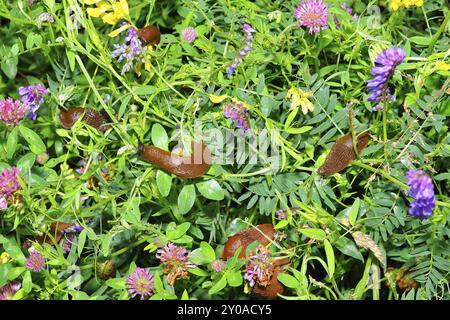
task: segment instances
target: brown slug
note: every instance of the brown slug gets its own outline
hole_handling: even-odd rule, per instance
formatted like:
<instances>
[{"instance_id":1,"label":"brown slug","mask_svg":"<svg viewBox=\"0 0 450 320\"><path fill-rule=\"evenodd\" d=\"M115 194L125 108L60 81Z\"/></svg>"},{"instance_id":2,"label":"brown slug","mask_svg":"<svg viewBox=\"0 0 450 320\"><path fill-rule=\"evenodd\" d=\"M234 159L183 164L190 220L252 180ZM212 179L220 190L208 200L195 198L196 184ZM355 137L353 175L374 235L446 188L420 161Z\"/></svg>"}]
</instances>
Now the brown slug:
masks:
<instances>
[{"instance_id":1,"label":"brown slug","mask_svg":"<svg viewBox=\"0 0 450 320\"><path fill-rule=\"evenodd\" d=\"M321 175L331 175L335 173L339 172L346 168L356 157L353 146L352 138L352 134L346 134L336 140L332 147L330 152L326 158L324 164L319 168L317 172ZM368 131L358 135L357 138L357 146L358 154L360 154L364 148L368 145L369 139L369 135Z\"/></svg>"},{"instance_id":2,"label":"brown slug","mask_svg":"<svg viewBox=\"0 0 450 320\"><path fill-rule=\"evenodd\" d=\"M239 247L242 247L238 257L241 258L245 258L247 246L251 244L252 242L257 241L263 245L269 244L274 238L275 231L272 224L260 224L255 227L249 228L241 231L229 238L225 244L224 249L222 253L222 259L227 259L231 258Z\"/></svg>"},{"instance_id":3,"label":"brown slug","mask_svg":"<svg viewBox=\"0 0 450 320\"><path fill-rule=\"evenodd\" d=\"M156 45L160 43L160 39L161 35L159 28L155 25L148 25L138 30L137 33L138 37L143 41L143 45Z\"/></svg>"},{"instance_id":4,"label":"brown slug","mask_svg":"<svg viewBox=\"0 0 450 320\"><path fill-rule=\"evenodd\" d=\"M72 226L74 224L70 224L62 222L54 222L50 224L50 229L46 235L36 237L34 240L41 244L46 243L52 245L59 243L62 238L62 231ZM23 244L23 249L27 249L31 247L31 242L28 238Z\"/></svg>"},{"instance_id":5,"label":"brown slug","mask_svg":"<svg viewBox=\"0 0 450 320\"><path fill-rule=\"evenodd\" d=\"M62 127L66 129L70 129L79 118L83 115L83 120L89 125L101 131L105 131L111 127L110 124L111 120L107 113L103 111L101 112L89 108L73 107L66 110L61 109L59 117L61 122Z\"/></svg>"},{"instance_id":6,"label":"brown slug","mask_svg":"<svg viewBox=\"0 0 450 320\"><path fill-rule=\"evenodd\" d=\"M192 155L183 157L154 146L146 146L142 144L139 147L139 153L143 158L159 167L167 172L186 179L193 179L202 176L209 170L211 163L211 152L203 142L192 142Z\"/></svg>"}]
</instances>

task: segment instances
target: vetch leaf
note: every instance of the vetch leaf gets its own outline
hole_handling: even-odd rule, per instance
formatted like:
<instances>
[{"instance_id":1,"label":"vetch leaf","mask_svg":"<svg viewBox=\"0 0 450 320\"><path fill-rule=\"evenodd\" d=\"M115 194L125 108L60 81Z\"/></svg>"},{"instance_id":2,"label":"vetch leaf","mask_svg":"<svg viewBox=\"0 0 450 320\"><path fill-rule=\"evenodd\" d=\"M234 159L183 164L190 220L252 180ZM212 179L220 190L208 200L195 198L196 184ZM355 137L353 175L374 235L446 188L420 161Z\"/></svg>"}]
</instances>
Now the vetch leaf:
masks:
<instances>
[{"instance_id":1,"label":"vetch leaf","mask_svg":"<svg viewBox=\"0 0 450 320\"><path fill-rule=\"evenodd\" d=\"M46 151L46 147L44 143L37 133L34 131L24 126L20 125L19 128L20 132L22 136L27 142L30 149L34 154L38 155L45 152Z\"/></svg>"},{"instance_id":2,"label":"vetch leaf","mask_svg":"<svg viewBox=\"0 0 450 320\"><path fill-rule=\"evenodd\" d=\"M330 243L326 238L324 241L324 246L326 254L328 269L329 274L330 278L333 277L335 269L335 258L333 248Z\"/></svg>"}]
</instances>

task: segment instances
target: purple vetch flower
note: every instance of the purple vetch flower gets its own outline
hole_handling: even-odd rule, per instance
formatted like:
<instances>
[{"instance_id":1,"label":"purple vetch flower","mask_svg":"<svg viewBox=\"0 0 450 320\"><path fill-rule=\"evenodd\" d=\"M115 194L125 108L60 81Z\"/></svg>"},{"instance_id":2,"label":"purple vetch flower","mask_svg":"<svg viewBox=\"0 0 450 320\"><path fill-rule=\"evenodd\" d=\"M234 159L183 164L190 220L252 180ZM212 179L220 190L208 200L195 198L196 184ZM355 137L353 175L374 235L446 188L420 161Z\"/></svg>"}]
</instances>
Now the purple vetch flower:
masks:
<instances>
[{"instance_id":1,"label":"purple vetch flower","mask_svg":"<svg viewBox=\"0 0 450 320\"><path fill-rule=\"evenodd\" d=\"M280 209L278 210L276 210L275 213L277 215L277 219L281 220L286 219L287 219L288 215L288 213L287 209L284 210ZM295 208L292 208L290 209L293 215L297 214L298 213L297 210L299 209Z\"/></svg>"},{"instance_id":2,"label":"purple vetch flower","mask_svg":"<svg viewBox=\"0 0 450 320\"><path fill-rule=\"evenodd\" d=\"M111 54L112 57L117 57L119 62L125 60L126 62L123 67L121 73L122 74L126 73L132 69L135 63L141 62L145 62L145 55L146 47L143 46L141 41L138 36L137 30L133 26L127 29L127 34L125 38L125 43L121 44L114 44L115 49Z\"/></svg>"},{"instance_id":3,"label":"purple vetch flower","mask_svg":"<svg viewBox=\"0 0 450 320\"><path fill-rule=\"evenodd\" d=\"M256 253L254 253L248 257L246 264L244 279L246 279L251 287L255 287L255 284L265 287L268 285L271 278L274 272L274 268L273 259L271 258L269 250L263 245L259 245L256 249Z\"/></svg>"},{"instance_id":4,"label":"purple vetch flower","mask_svg":"<svg viewBox=\"0 0 450 320\"><path fill-rule=\"evenodd\" d=\"M383 108L381 104L382 102L395 100L395 97L390 92L388 82L393 75L397 66L402 63L406 56L406 53L404 49L395 47L383 51L376 56L375 61L375 66L372 68L371 73L374 77L373 79L369 80L367 84L369 93L371 93L367 100L371 102L377 102L378 104L371 110L377 111Z\"/></svg>"},{"instance_id":5,"label":"purple vetch flower","mask_svg":"<svg viewBox=\"0 0 450 320\"><path fill-rule=\"evenodd\" d=\"M16 167L12 167L10 171L7 167L0 174L0 198L5 198L5 200L9 200L10 197L17 191L21 189L21 186L18 179L20 171L20 169Z\"/></svg>"},{"instance_id":6,"label":"purple vetch flower","mask_svg":"<svg viewBox=\"0 0 450 320\"><path fill-rule=\"evenodd\" d=\"M216 260L211 263L211 267L215 272L219 272L223 271L223 270L225 266L225 262L222 260Z\"/></svg>"},{"instance_id":7,"label":"purple vetch flower","mask_svg":"<svg viewBox=\"0 0 450 320\"><path fill-rule=\"evenodd\" d=\"M256 32L249 24L245 23L244 23L242 28L245 34L245 38L240 49L239 49L238 53L231 64L228 66L227 71L227 77L230 78L236 69L238 65L242 62L244 57L247 56L252 49L253 33Z\"/></svg>"},{"instance_id":8,"label":"purple vetch flower","mask_svg":"<svg viewBox=\"0 0 450 320\"><path fill-rule=\"evenodd\" d=\"M187 27L182 30L181 35L182 40L187 42L190 43L194 42L196 38L197 34L195 28L191 27Z\"/></svg>"},{"instance_id":9,"label":"purple vetch flower","mask_svg":"<svg viewBox=\"0 0 450 320\"><path fill-rule=\"evenodd\" d=\"M223 109L223 113L225 117L231 119L232 121L236 121L236 127L242 129L244 135L248 131L249 127L249 122L250 114L245 104L239 101L233 99L230 103L224 105Z\"/></svg>"},{"instance_id":10,"label":"purple vetch flower","mask_svg":"<svg viewBox=\"0 0 450 320\"><path fill-rule=\"evenodd\" d=\"M167 281L169 285L173 285L174 281L180 278L187 278L188 274L187 268L194 268L197 266L188 260L190 255L190 254L185 248L175 245L170 242L162 249L157 249L156 257L164 264L164 272L168 274Z\"/></svg>"},{"instance_id":11,"label":"purple vetch flower","mask_svg":"<svg viewBox=\"0 0 450 320\"><path fill-rule=\"evenodd\" d=\"M73 234L67 234L61 239L60 244L65 253L66 253L70 252L71 248L74 243L75 237Z\"/></svg>"},{"instance_id":12,"label":"purple vetch flower","mask_svg":"<svg viewBox=\"0 0 450 320\"><path fill-rule=\"evenodd\" d=\"M19 282L15 281L14 281L7 284L0 288L0 301L3 300L11 300L17 291L21 288L21 284Z\"/></svg>"},{"instance_id":13,"label":"purple vetch flower","mask_svg":"<svg viewBox=\"0 0 450 320\"><path fill-rule=\"evenodd\" d=\"M406 173L406 177L408 180L407 185L410 186L409 195L416 199L410 204L409 214L420 219L425 219L431 216L432 212L435 207L435 198L434 187L431 179L424 171L420 170L410 170Z\"/></svg>"},{"instance_id":14,"label":"purple vetch flower","mask_svg":"<svg viewBox=\"0 0 450 320\"><path fill-rule=\"evenodd\" d=\"M22 103L18 100L13 100L12 98L8 98L5 100L0 100L0 120L8 124L13 125L18 125L20 121L24 118L25 114L28 109L27 105Z\"/></svg>"},{"instance_id":15,"label":"purple vetch flower","mask_svg":"<svg viewBox=\"0 0 450 320\"><path fill-rule=\"evenodd\" d=\"M109 102L111 98L110 94L105 94L103 101L106 103L108 103Z\"/></svg>"},{"instance_id":16,"label":"purple vetch flower","mask_svg":"<svg viewBox=\"0 0 450 320\"><path fill-rule=\"evenodd\" d=\"M28 258L25 263L25 267L32 271L37 272L41 271L45 266L45 259L43 255L38 251L37 250L33 250Z\"/></svg>"},{"instance_id":17,"label":"purple vetch flower","mask_svg":"<svg viewBox=\"0 0 450 320\"><path fill-rule=\"evenodd\" d=\"M154 276L145 268L141 268L137 267L131 275L128 276L126 280L128 291L132 298L140 294L140 299L143 300L147 296L153 296L153 289L155 288L154 283Z\"/></svg>"},{"instance_id":18,"label":"purple vetch flower","mask_svg":"<svg viewBox=\"0 0 450 320\"><path fill-rule=\"evenodd\" d=\"M328 27L328 5L320 0L303 0L298 6L294 13L294 17L300 20L296 25L300 27L303 26L309 28L309 34L320 32Z\"/></svg>"},{"instance_id":19,"label":"purple vetch flower","mask_svg":"<svg viewBox=\"0 0 450 320\"><path fill-rule=\"evenodd\" d=\"M42 23L46 22L50 22L50 23L54 22L54 18L53 17L50 13L46 12L42 13L41 13L36 20L36 24L39 29L41 28L42 24Z\"/></svg>"},{"instance_id":20,"label":"purple vetch flower","mask_svg":"<svg viewBox=\"0 0 450 320\"><path fill-rule=\"evenodd\" d=\"M36 120L37 116L37 112L44 100L44 96L49 93L47 89L42 85L40 84L31 85L26 87L19 87L19 95L21 95L21 99L22 103L28 106L29 110L28 117L33 120Z\"/></svg>"}]
</instances>

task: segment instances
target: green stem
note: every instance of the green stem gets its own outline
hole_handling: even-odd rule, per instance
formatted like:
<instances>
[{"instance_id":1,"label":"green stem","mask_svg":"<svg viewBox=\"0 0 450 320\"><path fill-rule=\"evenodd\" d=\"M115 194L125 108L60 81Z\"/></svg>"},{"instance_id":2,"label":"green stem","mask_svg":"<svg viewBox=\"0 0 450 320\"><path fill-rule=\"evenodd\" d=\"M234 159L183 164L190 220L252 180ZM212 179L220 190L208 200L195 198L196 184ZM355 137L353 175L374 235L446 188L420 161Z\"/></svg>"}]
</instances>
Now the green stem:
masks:
<instances>
[{"instance_id":1,"label":"green stem","mask_svg":"<svg viewBox=\"0 0 450 320\"><path fill-rule=\"evenodd\" d=\"M387 104L386 102L383 108L383 120L382 118L383 124L383 132L384 150L384 155L387 160L388 151L387 138Z\"/></svg>"},{"instance_id":2,"label":"green stem","mask_svg":"<svg viewBox=\"0 0 450 320\"><path fill-rule=\"evenodd\" d=\"M138 246L146 241L146 239L141 239L133 243L128 246L121 249L111 254L111 257L117 256L137 246Z\"/></svg>"},{"instance_id":3,"label":"green stem","mask_svg":"<svg viewBox=\"0 0 450 320\"><path fill-rule=\"evenodd\" d=\"M447 24L450 20L450 11L447 11L445 18L443 22L438 30L434 35L427 50L427 55L429 55L431 54L435 44L440 36L443 32Z\"/></svg>"}]
</instances>

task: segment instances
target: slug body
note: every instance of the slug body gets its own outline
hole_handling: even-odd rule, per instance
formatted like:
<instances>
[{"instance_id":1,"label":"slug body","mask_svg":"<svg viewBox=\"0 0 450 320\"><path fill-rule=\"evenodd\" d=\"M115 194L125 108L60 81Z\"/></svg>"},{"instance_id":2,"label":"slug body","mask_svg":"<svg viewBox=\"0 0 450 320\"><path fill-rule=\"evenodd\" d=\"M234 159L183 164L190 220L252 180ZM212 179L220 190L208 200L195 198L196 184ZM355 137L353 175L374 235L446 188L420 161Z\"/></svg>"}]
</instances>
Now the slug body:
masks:
<instances>
[{"instance_id":1,"label":"slug body","mask_svg":"<svg viewBox=\"0 0 450 320\"><path fill-rule=\"evenodd\" d=\"M183 157L154 146L147 146L141 145L139 148L139 153L143 158L159 167L167 172L186 179L193 179L202 176L209 170L211 163L211 152L202 141L199 143L195 142L192 145L192 155Z\"/></svg>"},{"instance_id":2,"label":"slug body","mask_svg":"<svg viewBox=\"0 0 450 320\"><path fill-rule=\"evenodd\" d=\"M142 28L137 31L138 36L142 41L144 45L156 45L160 43L160 39L161 35L159 28L155 25L149 25Z\"/></svg>"},{"instance_id":3,"label":"slug body","mask_svg":"<svg viewBox=\"0 0 450 320\"><path fill-rule=\"evenodd\" d=\"M83 120L89 125L101 131L105 131L110 128L110 124L111 120L108 115L104 112L100 112L92 109L86 108L77 107L73 107L66 110L60 110L60 114L59 116L62 127L66 129L70 129L79 118L83 116Z\"/></svg>"},{"instance_id":4,"label":"slug body","mask_svg":"<svg viewBox=\"0 0 450 320\"><path fill-rule=\"evenodd\" d=\"M327 176L341 171L347 167L351 161L355 160L356 156L354 151L352 139L352 134L347 134L337 139L332 147L330 152L325 160L324 164L317 171L319 174ZM357 136L357 145L358 155L366 147L369 141L369 133L365 132Z\"/></svg>"},{"instance_id":5,"label":"slug body","mask_svg":"<svg viewBox=\"0 0 450 320\"><path fill-rule=\"evenodd\" d=\"M239 247L243 247L242 248L239 254L239 258L245 258L247 246L251 244L252 242L257 241L263 245L266 245L270 243L269 239L273 240L275 231L272 224L261 224L254 227L243 230L234 235L228 239L224 247L222 254L222 258L225 259L231 258Z\"/></svg>"}]
</instances>

